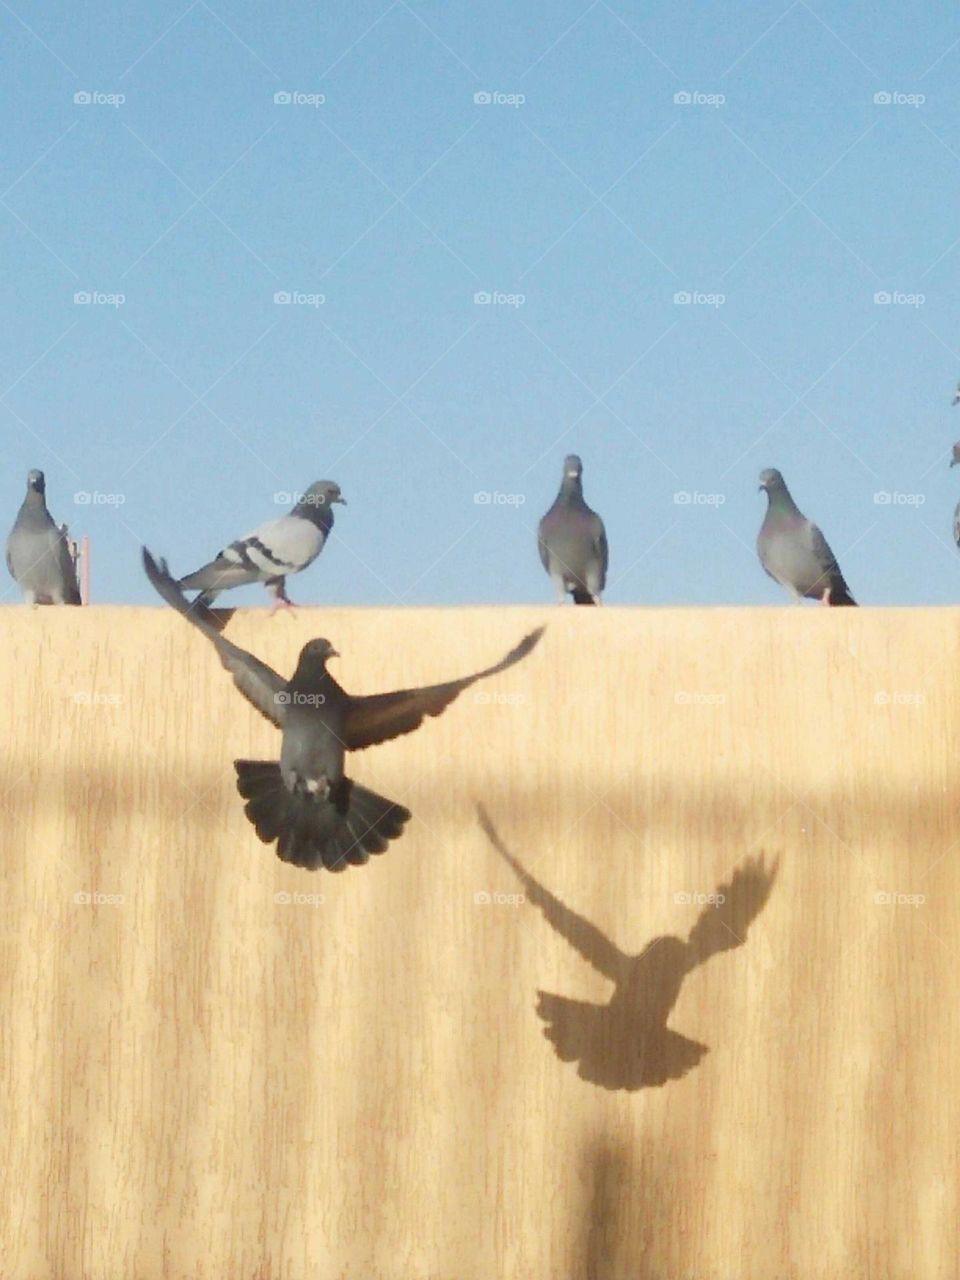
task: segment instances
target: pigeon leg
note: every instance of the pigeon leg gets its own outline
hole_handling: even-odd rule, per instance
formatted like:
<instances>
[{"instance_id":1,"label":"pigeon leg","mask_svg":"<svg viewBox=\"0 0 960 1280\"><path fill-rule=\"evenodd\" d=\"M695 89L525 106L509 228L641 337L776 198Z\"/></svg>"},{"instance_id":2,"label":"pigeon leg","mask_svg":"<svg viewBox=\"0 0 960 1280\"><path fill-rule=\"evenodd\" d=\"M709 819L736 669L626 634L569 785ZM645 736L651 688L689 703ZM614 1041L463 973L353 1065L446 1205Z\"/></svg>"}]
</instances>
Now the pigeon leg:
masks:
<instances>
[{"instance_id":1,"label":"pigeon leg","mask_svg":"<svg viewBox=\"0 0 960 1280\"><path fill-rule=\"evenodd\" d=\"M552 574L552 579L556 594L558 605L564 605L566 600L566 590L563 578Z\"/></svg>"},{"instance_id":2,"label":"pigeon leg","mask_svg":"<svg viewBox=\"0 0 960 1280\"><path fill-rule=\"evenodd\" d=\"M270 611L271 617L280 610L294 610L295 606L286 594L285 587L285 579L281 577L266 584L268 591L274 598Z\"/></svg>"},{"instance_id":3,"label":"pigeon leg","mask_svg":"<svg viewBox=\"0 0 960 1280\"><path fill-rule=\"evenodd\" d=\"M602 604L600 593L596 593L591 596L594 605L599 606Z\"/></svg>"},{"instance_id":4,"label":"pigeon leg","mask_svg":"<svg viewBox=\"0 0 960 1280\"><path fill-rule=\"evenodd\" d=\"M821 599L821 604L825 606L831 606L831 588L827 587L825 590Z\"/></svg>"},{"instance_id":5,"label":"pigeon leg","mask_svg":"<svg viewBox=\"0 0 960 1280\"><path fill-rule=\"evenodd\" d=\"M271 607L269 613L271 617L279 611L289 611L292 613L296 611L296 606L287 598L285 594L277 594Z\"/></svg>"}]
</instances>

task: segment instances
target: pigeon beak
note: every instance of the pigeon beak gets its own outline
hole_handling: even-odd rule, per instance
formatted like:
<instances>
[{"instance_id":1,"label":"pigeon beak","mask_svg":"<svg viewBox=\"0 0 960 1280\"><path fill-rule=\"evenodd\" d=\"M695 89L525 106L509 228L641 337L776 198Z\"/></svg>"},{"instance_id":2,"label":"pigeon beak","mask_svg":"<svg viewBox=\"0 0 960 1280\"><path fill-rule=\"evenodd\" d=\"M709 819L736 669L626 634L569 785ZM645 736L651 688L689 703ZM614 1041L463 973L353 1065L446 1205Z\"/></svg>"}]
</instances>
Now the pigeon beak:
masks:
<instances>
[{"instance_id":1,"label":"pigeon beak","mask_svg":"<svg viewBox=\"0 0 960 1280\"><path fill-rule=\"evenodd\" d=\"M328 653L327 657L335 658L341 656L337 650L331 647Z\"/></svg>"},{"instance_id":2,"label":"pigeon beak","mask_svg":"<svg viewBox=\"0 0 960 1280\"><path fill-rule=\"evenodd\" d=\"M960 459L954 457L949 464L951 468L958 464L960 461Z\"/></svg>"},{"instance_id":3,"label":"pigeon beak","mask_svg":"<svg viewBox=\"0 0 960 1280\"><path fill-rule=\"evenodd\" d=\"M334 501L338 502L343 505L347 505L347 500L341 496L338 496Z\"/></svg>"}]
</instances>

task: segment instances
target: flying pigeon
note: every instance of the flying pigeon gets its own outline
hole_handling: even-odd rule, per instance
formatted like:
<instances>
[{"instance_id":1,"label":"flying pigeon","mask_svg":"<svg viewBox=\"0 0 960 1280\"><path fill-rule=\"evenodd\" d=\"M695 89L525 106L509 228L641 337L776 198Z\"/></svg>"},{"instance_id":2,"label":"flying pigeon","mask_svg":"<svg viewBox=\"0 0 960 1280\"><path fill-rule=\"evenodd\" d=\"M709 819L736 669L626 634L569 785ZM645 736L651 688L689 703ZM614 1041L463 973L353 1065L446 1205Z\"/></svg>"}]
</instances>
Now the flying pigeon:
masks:
<instances>
[{"instance_id":1,"label":"flying pigeon","mask_svg":"<svg viewBox=\"0 0 960 1280\"><path fill-rule=\"evenodd\" d=\"M570 455L565 459L561 486L555 502L540 522L538 536L540 558L555 587L559 603L563 604L566 593L570 592L576 605L600 605L608 564L608 547L603 521L584 501L582 489L582 463L578 456Z\"/></svg>"},{"instance_id":2,"label":"flying pigeon","mask_svg":"<svg viewBox=\"0 0 960 1280\"><path fill-rule=\"evenodd\" d=\"M759 489L768 494L768 509L757 539L757 548L761 564L765 571L791 593L795 600L805 597L821 600L823 604L837 606L857 605L846 584L838 564L820 529L805 517L796 506L780 472L774 468L761 471Z\"/></svg>"},{"instance_id":3,"label":"flying pigeon","mask_svg":"<svg viewBox=\"0 0 960 1280\"><path fill-rule=\"evenodd\" d=\"M28 474L26 495L7 541L6 556L8 569L22 590L26 604L80 605L81 601L76 572L65 529L58 526L49 514L45 499L45 477L41 470L31 470Z\"/></svg>"},{"instance_id":4,"label":"flying pigeon","mask_svg":"<svg viewBox=\"0 0 960 1280\"><path fill-rule=\"evenodd\" d=\"M338 485L330 480L312 483L288 514L265 523L220 551L215 559L179 581L181 588L200 592L196 599L208 607L221 591L263 581L274 600L271 612L293 606L285 591L285 577L308 567L320 553L334 522L333 503L346 504Z\"/></svg>"},{"instance_id":5,"label":"flying pigeon","mask_svg":"<svg viewBox=\"0 0 960 1280\"><path fill-rule=\"evenodd\" d=\"M163 599L208 637L239 690L261 714L283 732L279 762L236 760L237 788L246 801L245 812L264 844L276 842L279 859L310 869L344 870L348 864L361 865L399 836L412 814L404 807L352 782L344 773L345 751L359 750L416 730L426 716L438 716L461 692L480 679L502 672L529 654L541 638L543 627L531 633L499 663L468 677L428 687L368 696L351 696L341 688L325 665L337 652L326 638L313 639L303 647L293 677L287 680L251 654L224 638L184 596L162 560L158 564L144 547L143 562L148 577Z\"/></svg>"},{"instance_id":6,"label":"flying pigeon","mask_svg":"<svg viewBox=\"0 0 960 1280\"><path fill-rule=\"evenodd\" d=\"M952 401L952 407L955 407L960 401L960 382L955 391L953 400Z\"/></svg>"}]
</instances>

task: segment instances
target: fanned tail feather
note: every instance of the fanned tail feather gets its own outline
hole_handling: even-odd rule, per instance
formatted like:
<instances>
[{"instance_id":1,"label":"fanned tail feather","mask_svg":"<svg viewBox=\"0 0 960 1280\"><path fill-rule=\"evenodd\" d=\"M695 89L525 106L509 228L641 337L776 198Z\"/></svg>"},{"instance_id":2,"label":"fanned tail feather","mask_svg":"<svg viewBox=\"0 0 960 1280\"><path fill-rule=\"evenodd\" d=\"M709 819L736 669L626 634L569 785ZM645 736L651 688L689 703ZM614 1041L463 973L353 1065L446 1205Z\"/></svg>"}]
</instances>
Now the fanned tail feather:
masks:
<instances>
[{"instance_id":1,"label":"fanned tail feather","mask_svg":"<svg viewBox=\"0 0 960 1280\"><path fill-rule=\"evenodd\" d=\"M238 791L246 799L245 812L263 843L277 842L277 854L283 860L312 870L322 866L331 871L342 871L349 865L364 865L372 854L384 853L390 841L399 837L411 815L406 808L344 778L328 796L302 791L291 791L284 785L278 762L236 760Z\"/></svg>"}]
</instances>

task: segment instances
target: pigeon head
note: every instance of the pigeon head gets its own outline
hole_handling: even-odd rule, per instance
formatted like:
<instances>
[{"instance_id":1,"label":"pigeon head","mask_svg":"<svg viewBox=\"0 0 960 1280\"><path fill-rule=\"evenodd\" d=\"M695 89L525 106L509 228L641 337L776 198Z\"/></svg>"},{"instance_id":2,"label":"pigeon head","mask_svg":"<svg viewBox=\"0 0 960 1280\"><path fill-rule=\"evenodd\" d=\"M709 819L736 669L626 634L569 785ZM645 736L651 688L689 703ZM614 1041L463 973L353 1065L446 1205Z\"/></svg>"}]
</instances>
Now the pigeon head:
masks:
<instances>
[{"instance_id":1,"label":"pigeon head","mask_svg":"<svg viewBox=\"0 0 960 1280\"><path fill-rule=\"evenodd\" d=\"M317 638L307 642L301 651L298 663L302 664L306 661L312 664L324 665L329 658L338 657L339 654L330 641L325 638Z\"/></svg>"},{"instance_id":2,"label":"pigeon head","mask_svg":"<svg viewBox=\"0 0 960 1280\"><path fill-rule=\"evenodd\" d=\"M956 465L960 464L960 440L952 446L952 456L950 464L951 468Z\"/></svg>"},{"instance_id":3,"label":"pigeon head","mask_svg":"<svg viewBox=\"0 0 960 1280\"><path fill-rule=\"evenodd\" d=\"M33 492L42 495L45 493L45 480L44 473L40 470L34 469L28 472L27 481L27 487L29 492Z\"/></svg>"},{"instance_id":4,"label":"pigeon head","mask_svg":"<svg viewBox=\"0 0 960 1280\"><path fill-rule=\"evenodd\" d=\"M312 520L316 524L327 526L332 522L332 505L336 503L346 505L346 501L342 496L339 486L334 482L325 480L312 483L306 491L300 495L291 513L298 516Z\"/></svg>"},{"instance_id":5,"label":"pigeon head","mask_svg":"<svg viewBox=\"0 0 960 1280\"><path fill-rule=\"evenodd\" d=\"M571 454L566 457L564 463L564 478L578 480L582 477L582 463L579 456Z\"/></svg>"},{"instance_id":6,"label":"pigeon head","mask_svg":"<svg viewBox=\"0 0 960 1280\"><path fill-rule=\"evenodd\" d=\"M759 480L759 491L765 491L771 493L785 489L785 483L782 475L780 471L774 468L767 468L760 473Z\"/></svg>"}]
</instances>

